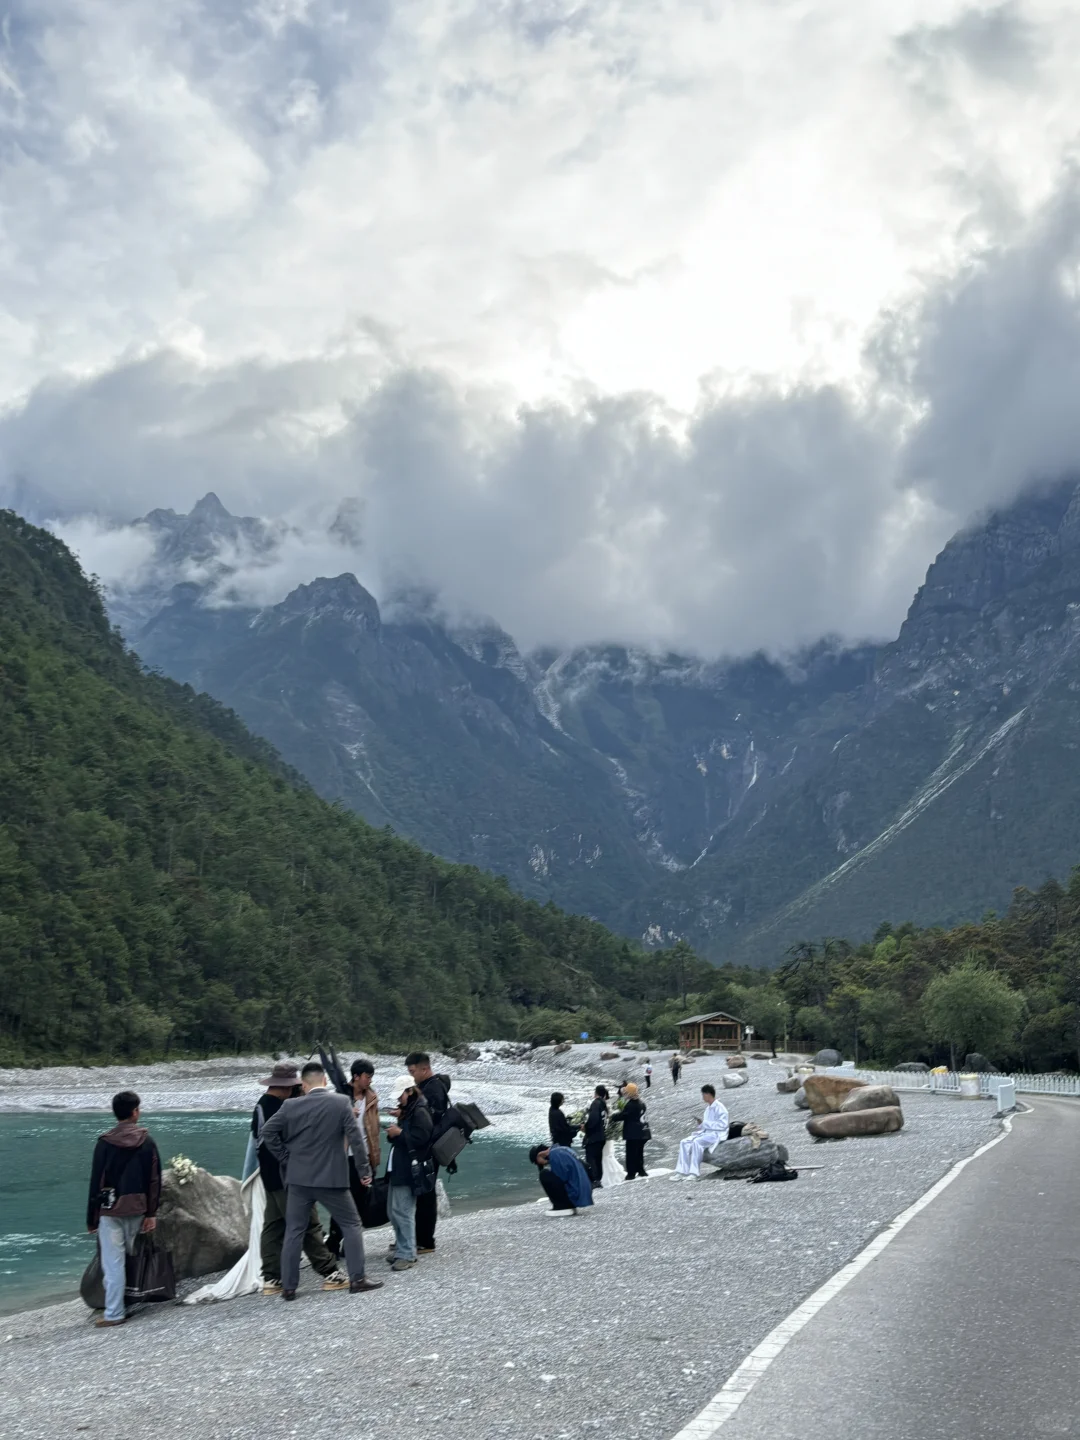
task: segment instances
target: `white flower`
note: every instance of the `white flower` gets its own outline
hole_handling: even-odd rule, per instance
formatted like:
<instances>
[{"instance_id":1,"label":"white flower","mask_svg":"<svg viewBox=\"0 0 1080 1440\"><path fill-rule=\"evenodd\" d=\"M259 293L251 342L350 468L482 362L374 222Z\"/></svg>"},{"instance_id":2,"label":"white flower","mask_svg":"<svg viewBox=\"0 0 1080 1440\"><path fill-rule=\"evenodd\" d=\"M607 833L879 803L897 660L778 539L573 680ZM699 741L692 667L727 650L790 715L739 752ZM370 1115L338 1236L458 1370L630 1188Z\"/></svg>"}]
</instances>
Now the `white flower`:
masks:
<instances>
[{"instance_id":1,"label":"white flower","mask_svg":"<svg viewBox=\"0 0 1080 1440\"><path fill-rule=\"evenodd\" d=\"M177 1155L171 1158L170 1164L178 1184L182 1186L192 1182L199 1168L191 1159L183 1155Z\"/></svg>"}]
</instances>

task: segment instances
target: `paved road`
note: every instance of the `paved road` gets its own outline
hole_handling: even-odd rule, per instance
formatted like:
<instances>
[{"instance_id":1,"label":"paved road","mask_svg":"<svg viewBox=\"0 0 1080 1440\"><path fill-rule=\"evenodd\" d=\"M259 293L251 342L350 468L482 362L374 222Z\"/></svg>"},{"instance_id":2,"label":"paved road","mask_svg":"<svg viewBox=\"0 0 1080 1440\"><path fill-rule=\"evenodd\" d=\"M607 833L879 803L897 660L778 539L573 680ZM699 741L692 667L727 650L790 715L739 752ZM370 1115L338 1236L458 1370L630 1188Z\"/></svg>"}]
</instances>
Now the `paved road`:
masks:
<instances>
[{"instance_id":1,"label":"paved road","mask_svg":"<svg viewBox=\"0 0 1080 1440\"><path fill-rule=\"evenodd\" d=\"M800 1440L809 1435L834 1435L859 1440L1017 1440L1045 1436L1080 1436L1080 1103L1034 1098L1032 1114L1015 1117L1011 1136L974 1162L791 1341L719 1436L750 1440Z\"/></svg>"}]
</instances>

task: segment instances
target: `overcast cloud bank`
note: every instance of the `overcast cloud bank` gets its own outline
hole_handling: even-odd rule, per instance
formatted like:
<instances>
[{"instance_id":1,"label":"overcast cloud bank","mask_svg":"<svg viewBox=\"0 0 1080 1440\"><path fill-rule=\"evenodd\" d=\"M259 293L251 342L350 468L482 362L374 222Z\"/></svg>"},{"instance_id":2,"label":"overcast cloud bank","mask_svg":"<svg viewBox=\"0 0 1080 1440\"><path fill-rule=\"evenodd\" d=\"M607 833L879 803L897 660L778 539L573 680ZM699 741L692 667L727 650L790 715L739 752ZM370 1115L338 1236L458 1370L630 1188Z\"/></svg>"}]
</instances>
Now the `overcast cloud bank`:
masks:
<instances>
[{"instance_id":1,"label":"overcast cloud bank","mask_svg":"<svg viewBox=\"0 0 1080 1440\"><path fill-rule=\"evenodd\" d=\"M145 535L115 526L159 505L184 510L210 488L236 513L268 515L287 527L272 562L237 554L236 598L268 604L313 575L351 569L381 597L404 583L432 587L453 611L492 615L524 644L615 640L714 654L788 648L830 632L853 638L893 634L931 556L957 526L1037 481L1076 469L1080 448L1080 252L1072 113L1080 24L1074 5L919 3L879 7L675 3L334 5L317 0L114 6L91 0L19 0L4 23L0 58L6 258L0 294L0 499L55 523L106 582L130 580L149 559ZM343 539L326 533L347 498L359 501Z\"/></svg>"}]
</instances>

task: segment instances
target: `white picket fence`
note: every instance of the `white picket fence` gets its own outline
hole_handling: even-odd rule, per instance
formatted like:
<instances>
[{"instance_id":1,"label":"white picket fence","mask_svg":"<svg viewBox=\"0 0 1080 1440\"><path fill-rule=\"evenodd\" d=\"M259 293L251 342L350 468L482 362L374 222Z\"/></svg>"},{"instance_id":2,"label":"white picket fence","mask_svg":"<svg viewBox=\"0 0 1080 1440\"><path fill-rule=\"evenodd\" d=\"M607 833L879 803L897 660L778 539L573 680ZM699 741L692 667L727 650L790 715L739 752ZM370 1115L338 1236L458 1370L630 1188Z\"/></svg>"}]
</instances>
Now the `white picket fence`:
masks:
<instances>
[{"instance_id":1,"label":"white picket fence","mask_svg":"<svg viewBox=\"0 0 1080 1440\"><path fill-rule=\"evenodd\" d=\"M922 1072L888 1071L857 1069L850 1063L827 1072L833 1074L855 1076L872 1084L888 1085L897 1090L915 1091L924 1090L945 1093L960 1093L960 1072L949 1072L945 1074L930 1074ZM996 1095L1002 1082L1013 1082L1016 1093L1080 1096L1080 1075L1036 1074L1016 1073L1007 1075L978 1074L980 1095Z\"/></svg>"}]
</instances>

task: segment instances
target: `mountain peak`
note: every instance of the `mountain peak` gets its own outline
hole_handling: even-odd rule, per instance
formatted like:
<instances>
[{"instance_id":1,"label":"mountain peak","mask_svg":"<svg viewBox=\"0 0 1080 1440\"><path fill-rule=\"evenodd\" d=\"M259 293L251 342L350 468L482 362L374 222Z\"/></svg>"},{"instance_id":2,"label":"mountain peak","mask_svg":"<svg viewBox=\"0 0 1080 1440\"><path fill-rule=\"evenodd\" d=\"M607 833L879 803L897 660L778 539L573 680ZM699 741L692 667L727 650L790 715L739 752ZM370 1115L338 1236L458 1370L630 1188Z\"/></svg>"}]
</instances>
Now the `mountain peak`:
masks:
<instances>
[{"instance_id":1,"label":"mountain peak","mask_svg":"<svg viewBox=\"0 0 1080 1440\"><path fill-rule=\"evenodd\" d=\"M195 505L191 510L189 518L214 519L233 519L230 513L223 505L216 493L209 491Z\"/></svg>"},{"instance_id":2,"label":"mountain peak","mask_svg":"<svg viewBox=\"0 0 1080 1440\"><path fill-rule=\"evenodd\" d=\"M337 620L367 631L376 632L380 628L381 618L377 601L360 583L353 574L347 572L335 577L319 577L309 583L299 585L282 602L267 613L285 622L302 615L308 624L325 619Z\"/></svg>"}]
</instances>

